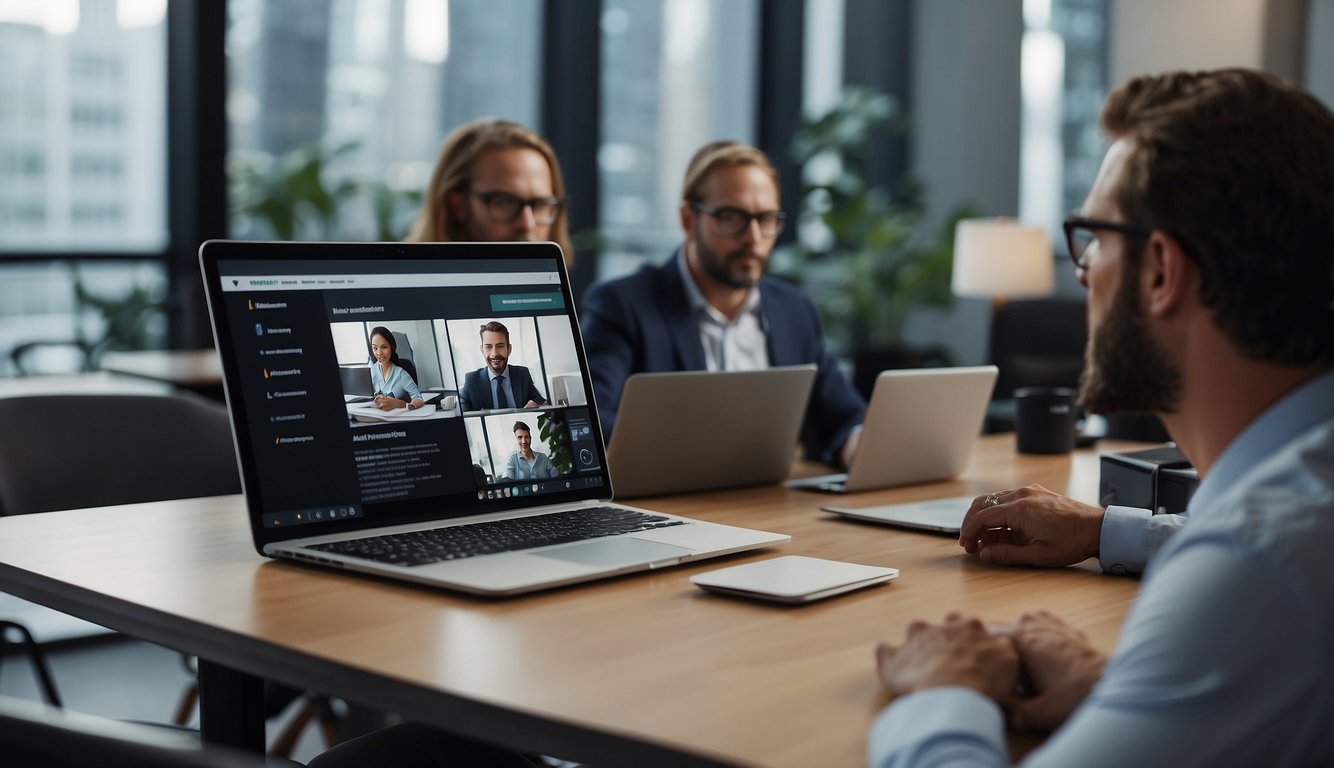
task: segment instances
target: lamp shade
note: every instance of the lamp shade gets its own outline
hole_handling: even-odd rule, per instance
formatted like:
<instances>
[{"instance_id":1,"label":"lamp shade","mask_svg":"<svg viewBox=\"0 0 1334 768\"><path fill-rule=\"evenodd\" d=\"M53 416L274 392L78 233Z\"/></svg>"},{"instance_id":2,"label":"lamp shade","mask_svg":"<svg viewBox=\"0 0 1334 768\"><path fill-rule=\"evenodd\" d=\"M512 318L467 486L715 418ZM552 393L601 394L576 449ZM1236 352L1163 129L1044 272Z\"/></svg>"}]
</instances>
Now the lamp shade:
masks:
<instances>
[{"instance_id":1,"label":"lamp shade","mask_svg":"<svg viewBox=\"0 0 1334 768\"><path fill-rule=\"evenodd\" d=\"M1054 287L1054 260L1047 235L1043 229L1021 225L1011 219L961 219L956 226L952 279L952 293L960 296L1009 298L1050 294Z\"/></svg>"}]
</instances>

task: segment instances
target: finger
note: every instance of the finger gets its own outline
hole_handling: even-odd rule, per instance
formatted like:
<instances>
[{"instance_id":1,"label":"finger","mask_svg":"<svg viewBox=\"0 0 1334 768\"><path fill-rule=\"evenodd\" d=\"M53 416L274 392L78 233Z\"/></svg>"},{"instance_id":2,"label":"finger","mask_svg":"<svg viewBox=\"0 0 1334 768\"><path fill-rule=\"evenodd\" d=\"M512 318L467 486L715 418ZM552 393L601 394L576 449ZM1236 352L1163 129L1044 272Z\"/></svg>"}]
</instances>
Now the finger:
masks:
<instances>
[{"instance_id":1,"label":"finger","mask_svg":"<svg viewBox=\"0 0 1334 768\"><path fill-rule=\"evenodd\" d=\"M885 642L881 642L876 645L875 651L877 666L882 666L886 663L894 658L897 653L898 649L891 645Z\"/></svg>"},{"instance_id":2,"label":"finger","mask_svg":"<svg viewBox=\"0 0 1334 768\"><path fill-rule=\"evenodd\" d=\"M1016 730L1041 731L1052 731L1061 724L1069 713L1061 711L1059 707L1049 696L1038 696L1032 698L1015 700L1010 710L1010 723Z\"/></svg>"},{"instance_id":3,"label":"finger","mask_svg":"<svg viewBox=\"0 0 1334 768\"><path fill-rule=\"evenodd\" d=\"M995 544L1010 544L1018 546L1030 544L1028 536L1020 531L1005 528L985 529L978 538L976 543L979 548Z\"/></svg>"},{"instance_id":4,"label":"finger","mask_svg":"<svg viewBox=\"0 0 1334 768\"><path fill-rule=\"evenodd\" d=\"M1045 564L1043 559L1044 549L1039 545L1020 545L1005 543L992 543L980 547L978 554L979 559L988 564L1003 565L1040 565Z\"/></svg>"},{"instance_id":5,"label":"finger","mask_svg":"<svg viewBox=\"0 0 1334 768\"><path fill-rule=\"evenodd\" d=\"M1001 502L996 505L983 507L966 513L960 528L960 541L976 540L983 530L993 528L1010 528L1010 516L1015 510L1011 503Z\"/></svg>"}]
</instances>

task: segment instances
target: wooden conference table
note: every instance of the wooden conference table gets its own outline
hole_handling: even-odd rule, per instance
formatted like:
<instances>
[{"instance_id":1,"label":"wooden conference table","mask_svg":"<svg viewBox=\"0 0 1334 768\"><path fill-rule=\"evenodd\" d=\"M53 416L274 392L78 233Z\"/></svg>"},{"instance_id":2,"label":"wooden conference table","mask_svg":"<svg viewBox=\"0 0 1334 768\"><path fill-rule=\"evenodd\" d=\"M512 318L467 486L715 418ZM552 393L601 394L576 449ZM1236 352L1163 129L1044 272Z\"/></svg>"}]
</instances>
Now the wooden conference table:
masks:
<instances>
[{"instance_id":1,"label":"wooden conference table","mask_svg":"<svg viewBox=\"0 0 1334 768\"><path fill-rule=\"evenodd\" d=\"M498 743L596 765L706 764L855 766L863 764L867 728L887 700L873 669L873 648L880 639L900 641L912 619L938 619L954 608L1006 623L1025 611L1047 608L1079 626L1104 650L1111 650L1138 581L1098 574L1094 561L1058 571L991 567L965 556L952 538L835 520L817 509L834 498L772 486L639 501L639 505L711 520L792 534L793 542L774 549L505 600L478 599L260 558L252 547L241 496L232 496L0 518L0 589L177 650L200 655L205 739L262 746L258 675L339 696ZM898 581L807 606L787 607L706 595L689 584L691 574L783 554L799 554L901 568ZM988 492L1035 481L1092 503L1097 493L1098 453L1139 446L1113 443L1057 457L1019 456L1010 435L981 437L967 470L956 480L842 497L837 503L861 506Z\"/></svg>"}]
</instances>

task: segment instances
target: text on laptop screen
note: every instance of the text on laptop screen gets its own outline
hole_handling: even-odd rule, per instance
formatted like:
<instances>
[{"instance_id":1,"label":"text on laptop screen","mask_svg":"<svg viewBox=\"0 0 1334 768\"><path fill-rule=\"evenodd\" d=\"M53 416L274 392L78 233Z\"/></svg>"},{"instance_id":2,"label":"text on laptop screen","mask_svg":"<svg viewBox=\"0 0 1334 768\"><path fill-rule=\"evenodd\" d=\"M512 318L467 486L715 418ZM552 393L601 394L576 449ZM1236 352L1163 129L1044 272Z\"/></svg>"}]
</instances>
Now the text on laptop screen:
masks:
<instances>
[{"instance_id":1,"label":"text on laptop screen","mask_svg":"<svg viewBox=\"0 0 1334 768\"><path fill-rule=\"evenodd\" d=\"M555 258L282 259L281 250L275 259L218 259L214 311L231 403L241 440L247 441L254 460L246 491L266 530L298 528L305 536L375 521L405 522L419 516L463 515L540 503L534 496L595 498L605 482L600 435L590 405L574 316ZM422 405L384 410L377 401L378 394ZM387 378L375 348L388 346L396 353Z\"/></svg>"}]
</instances>

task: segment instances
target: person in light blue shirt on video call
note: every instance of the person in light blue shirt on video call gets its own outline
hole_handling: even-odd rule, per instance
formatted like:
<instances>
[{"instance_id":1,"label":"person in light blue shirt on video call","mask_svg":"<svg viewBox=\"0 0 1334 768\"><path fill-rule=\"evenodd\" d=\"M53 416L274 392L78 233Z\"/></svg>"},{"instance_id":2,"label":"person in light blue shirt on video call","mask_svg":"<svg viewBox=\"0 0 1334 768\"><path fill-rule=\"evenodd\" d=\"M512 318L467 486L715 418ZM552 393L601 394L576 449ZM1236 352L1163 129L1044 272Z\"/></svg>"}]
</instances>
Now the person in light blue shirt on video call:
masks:
<instances>
[{"instance_id":1,"label":"person in light blue shirt on video call","mask_svg":"<svg viewBox=\"0 0 1334 768\"><path fill-rule=\"evenodd\" d=\"M410 410L420 408L424 403L418 385L400 364L395 338L390 330L380 325L372 329L370 338L373 360L370 364L371 383L375 393L374 405L384 411L406 408Z\"/></svg>"},{"instance_id":2,"label":"person in light blue shirt on video call","mask_svg":"<svg viewBox=\"0 0 1334 768\"><path fill-rule=\"evenodd\" d=\"M1334 757L1334 562L1328 550L1334 531L1334 113L1307 93L1259 71L1232 69L1133 78L1110 94L1100 120L1113 142L1080 214L1065 222L1068 246L1089 297L1090 340L1080 398L1092 412L1155 412L1202 477L1185 515L1167 522L1143 512L1089 508L1036 486L981 495L966 515L960 544L986 562L1060 566L1097 556L1109 572L1143 570L1143 582L1109 660L1076 627L1038 609L1004 629L952 612L938 625L915 622L900 645L882 643L876 651L877 672L895 699L874 723L867 746L871 766L1005 765L1005 727L1055 732L1024 764L1052 766L1332 765ZM1135 533L1118 543L1118 526Z\"/></svg>"},{"instance_id":3,"label":"person in light blue shirt on video call","mask_svg":"<svg viewBox=\"0 0 1334 768\"><path fill-rule=\"evenodd\" d=\"M513 429L518 449L511 454L500 479L513 480L542 479L558 477L559 473L546 453L533 451L531 430L524 421L515 421Z\"/></svg>"}]
</instances>

